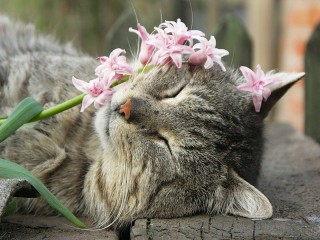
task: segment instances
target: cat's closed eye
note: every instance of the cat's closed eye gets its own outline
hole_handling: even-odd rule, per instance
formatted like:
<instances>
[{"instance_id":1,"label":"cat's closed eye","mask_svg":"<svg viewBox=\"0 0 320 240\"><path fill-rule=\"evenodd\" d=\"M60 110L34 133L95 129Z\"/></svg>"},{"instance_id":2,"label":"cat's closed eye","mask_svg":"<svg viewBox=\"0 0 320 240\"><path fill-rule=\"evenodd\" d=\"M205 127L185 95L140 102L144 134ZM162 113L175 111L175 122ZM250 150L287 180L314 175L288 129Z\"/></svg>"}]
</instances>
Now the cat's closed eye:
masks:
<instances>
[{"instance_id":1,"label":"cat's closed eye","mask_svg":"<svg viewBox=\"0 0 320 240\"><path fill-rule=\"evenodd\" d=\"M168 139L162 135L158 133L157 136L157 138L161 141L167 146L171 153L171 149Z\"/></svg>"},{"instance_id":2,"label":"cat's closed eye","mask_svg":"<svg viewBox=\"0 0 320 240\"><path fill-rule=\"evenodd\" d=\"M156 131L148 134L154 141L163 145L168 149L171 155L172 155L172 151L171 146L169 140L167 136L161 132L161 133L158 131Z\"/></svg>"},{"instance_id":3,"label":"cat's closed eye","mask_svg":"<svg viewBox=\"0 0 320 240\"><path fill-rule=\"evenodd\" d=\"M175 98L176 97L185 89L186 85L187 84L182 84L184 85L179 85L173 88L166 91L160 95L161 99Z\"/></svg>"}]
</instances>

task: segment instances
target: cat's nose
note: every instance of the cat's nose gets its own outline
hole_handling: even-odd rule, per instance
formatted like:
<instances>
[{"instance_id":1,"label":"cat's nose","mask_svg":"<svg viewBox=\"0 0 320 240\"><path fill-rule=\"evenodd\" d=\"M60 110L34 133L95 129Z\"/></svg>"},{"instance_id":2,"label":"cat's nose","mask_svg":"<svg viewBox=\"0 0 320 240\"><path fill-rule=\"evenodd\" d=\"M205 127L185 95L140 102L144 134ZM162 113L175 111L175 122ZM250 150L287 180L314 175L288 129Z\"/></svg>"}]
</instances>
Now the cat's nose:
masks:
<instances>
[{"instance_id":1,"label":"cat's nose","mask_svg":"<svg viewBox=\"0 0 320 240\"><path fill-rule=\"evenodd\" d=\"M131 113L131 100L130 98L128 99L127 100L122 106L121 104L120 108L119 113L124 115L124 117L127 121L130 117Z\"/></svg>"}]
</instances>

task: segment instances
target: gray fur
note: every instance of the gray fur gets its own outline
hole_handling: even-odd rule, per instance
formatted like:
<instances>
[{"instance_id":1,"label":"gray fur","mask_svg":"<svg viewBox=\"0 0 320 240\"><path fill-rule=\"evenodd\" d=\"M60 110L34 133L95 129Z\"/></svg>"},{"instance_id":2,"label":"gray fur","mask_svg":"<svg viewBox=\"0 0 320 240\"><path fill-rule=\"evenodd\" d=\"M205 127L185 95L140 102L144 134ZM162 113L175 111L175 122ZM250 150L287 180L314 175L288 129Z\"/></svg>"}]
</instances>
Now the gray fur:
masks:
<instances>
[{"instance_id":1,"label":"gray fur","mask_svg":"<svg viewBox=\"0 0 320 240\"><path fill-rule=\"evenodd\" d=\"M269 218L272 214L272 206L266 197L253 186L258 178L263 146L262 134L264 114L255 113L250 95L237 90L236 86L243 81L238 72L228 67L225 73L217 66L209 70L184 64L181 69L171 66L157 67L149 72L140 74L130 79L126 85L118 90L110 102L95 114L95 110L91 107L82 114L77 107L51 118L44 120L32 128L23 128L0 145L0 153L1 157L18 162L30 170L43 181L60 200L76 214L88 216L97 227L116 226L126 224L137 218L148 217L168 218L192 215L198 213L211 213L234 214L251 218ZM14 105L27 96L32 96L46 106L51 106L79 94L71 83L71 76L89 80L93 78L94 67L98 64L94 59L79 53L69 45L60 45L50 38L37 35L32 27L14 23L4 17L0 17L0 115L8 114ZM42 214L55 214L41 199L29 200L21 199L19 203L20 211ZM119 107L126 102L129 97L132 103L131 116L127 121L119 111ZM261 108L267 111L271 108L266 101ZM282 93L270 102L274 103L281 97Z\"/></svg>"}]
</instances>

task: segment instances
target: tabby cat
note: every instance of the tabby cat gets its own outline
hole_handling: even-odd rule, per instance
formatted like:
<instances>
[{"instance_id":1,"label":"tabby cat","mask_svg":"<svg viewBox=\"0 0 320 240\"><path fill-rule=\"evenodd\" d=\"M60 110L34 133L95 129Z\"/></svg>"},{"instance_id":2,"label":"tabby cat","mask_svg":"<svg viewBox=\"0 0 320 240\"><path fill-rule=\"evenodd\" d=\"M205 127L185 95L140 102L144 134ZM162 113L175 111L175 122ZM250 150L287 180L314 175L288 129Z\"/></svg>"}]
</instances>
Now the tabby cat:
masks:
<instances>
[{"instance_id":1,"label":"tabby cat","mask_svg":"<svg viewBox=\"0 0 320 240\"><path fill-rule=\"evenodd\" d=\"M268 199L254 186L257 181L263 148L263 121L271 108L292 84L304 75L298 74L277 73L284 83L272 91L270 98L262 104L260 113L254 111L251 94L237 90L237 86L245 81L240 72L229 67L224 73L217 64L207 71L202 67L185 64L179 69L170 65L155 67L151 71L134 76L116 92L109 103L97 112L92 106L83 113L76 107L40 122L34 126L22 128L0 145L0 157L19 163L31 171L72 211L77 215L88 216L98 228L109 226L122 226L138 218L169 218L193 215L199 213L212 213L231 214L251 218L268 218L272 216L272 207ZM88 80L94 78L93 70L99 63L93 58L81 53L69 44L59 44L52 38L36 34L33 26L14 22L1 15L0 20L0 116L9 114L17 103L25 97L31 96L48 108L80 94L71 83L71 75ZM19 211L38 214L56 214L41 198L18 200ZM129 100L131 101L130 116L125 118L119 107Z\"/></svg>"}]
</instances>

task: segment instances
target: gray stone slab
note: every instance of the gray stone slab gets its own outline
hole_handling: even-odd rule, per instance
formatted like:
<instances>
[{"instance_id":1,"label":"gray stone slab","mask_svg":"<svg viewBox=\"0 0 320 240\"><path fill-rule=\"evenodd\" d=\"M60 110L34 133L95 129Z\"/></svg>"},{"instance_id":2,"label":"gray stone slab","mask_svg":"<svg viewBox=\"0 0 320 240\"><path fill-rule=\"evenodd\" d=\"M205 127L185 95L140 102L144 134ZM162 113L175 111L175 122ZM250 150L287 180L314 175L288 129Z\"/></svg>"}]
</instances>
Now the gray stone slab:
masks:
<instances>
[{"instance_id":1,"label":"gray stone slab","mask_svg":"<svg viewBox=\"0 0 320 240\"><path fill-rule=\"evenodd\" d=\"M13 196L28 197L32 197L37 196L37 194L27 181L18 179L0 179L0 216L2 216L7 205L11 200Z\"/></svg>"},{"instance_id":2,"label":"gray stone slab","mask_svg":"<svg viewBox=\"0 0 320 240\"><path fill-rule=\"evenodd\" d=\"M176 219L141 219L137 220L131 230L131 239L234 239L320 239L320 209L319 205L320 197L320 147L316 142L297 131L288 125L282 124L267 125L265 130L266 138L266 149L263 161L262 171L258 186L261 190L270 200L274 208L274 214L272 218L267 220L253 220L232 216L205 216L207 215Z\"/></svg>"}]
</instances>

